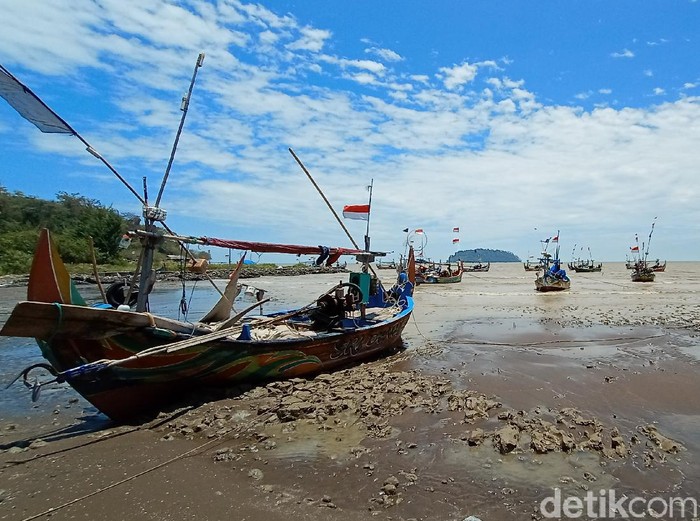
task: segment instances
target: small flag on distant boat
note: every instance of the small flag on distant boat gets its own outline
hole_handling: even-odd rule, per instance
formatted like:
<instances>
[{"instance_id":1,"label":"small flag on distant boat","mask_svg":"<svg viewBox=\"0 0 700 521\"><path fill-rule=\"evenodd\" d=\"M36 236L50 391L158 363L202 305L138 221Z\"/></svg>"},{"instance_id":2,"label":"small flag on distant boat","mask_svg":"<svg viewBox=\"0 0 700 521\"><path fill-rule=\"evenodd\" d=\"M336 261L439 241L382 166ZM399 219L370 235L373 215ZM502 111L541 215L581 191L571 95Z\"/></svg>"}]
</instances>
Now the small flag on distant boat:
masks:
<instances>
[{"instance_id":1,"label":"small flag on distant boat","mask_svg":"<svg viewBox=\"0 0 700 521\"><path fill-rule=\"evenodd\" d=\"M453 233L459 233L460 230L459 227L454 227L453 229Z\"/></svg>"},{"instance_id":2,"label":"small flag on distant boat","mask_svg":"<svg viewBox=\"0 0 700 521\"><path fill-rule=\"evenodd\" d=\"M424 233L423 229L416 229L414 233L417 234L422 234Z\"/></svg>"},{"instance_id":3,"label":"small flag on distant boat","mask_svg":"<svg viewBox=\"0 0 700 521\"><path fill-rule=\"evenodd\" d=\"M639 246L633 246L629 248L631 249L629 250L634 251L639 251Z\"/></svg>"},{"instance_id":4,"label":"small flag on distant boat","mask_svg":"<svg viewBox=\"0 0 700 521\"><path fill-rule=\"evenodd\" d=\"M459 242L459 238L453 238L452 243L454 244Z\"/></svg>"},{"instance_id":5,"label":"small flag on distant boat","mask_svg":"<svg viewBox=\"0 0 700 521\"><path fill-rule=\"evenodd\" d=\"M370 207L367 203L366 205L347 205L343 207L343 214L344 218L358 220L369 220Z\"/></svg>"},{"instance_id":6,"label":"small flag on distant boat","mask_svg":"<svg viewBox=\"0 0 700 521\"><path fill-rule=\"evenodd\" d=\"M556 243L554 242L558 243L559 238L557 237L559 236L556 236L551 239L551 242Z\"/></svg>"}]
</instances>

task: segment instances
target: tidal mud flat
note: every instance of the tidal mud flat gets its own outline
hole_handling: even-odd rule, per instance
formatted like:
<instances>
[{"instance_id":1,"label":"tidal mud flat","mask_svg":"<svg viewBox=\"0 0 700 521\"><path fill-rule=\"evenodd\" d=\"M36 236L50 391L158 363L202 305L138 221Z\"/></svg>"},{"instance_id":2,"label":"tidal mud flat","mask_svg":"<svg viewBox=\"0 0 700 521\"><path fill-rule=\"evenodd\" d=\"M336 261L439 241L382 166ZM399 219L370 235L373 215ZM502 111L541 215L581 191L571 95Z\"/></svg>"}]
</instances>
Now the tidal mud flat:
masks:
<instances>
[{"instance_id":1,"label":"tidal mud flat","mask_svg":"<svg viewBox=\"0 0 700 521\"><path fill-rule=\"evenodd\" d=\"M472 516L484 520L544 519L540 505L558 489L565 497L610 490L632 497L697 497L700 477L700 379L700 265L689 262L658 276L654 285L629 283L623 266L616 265L599 274L572 274L572 289L567 293L541 295L534 292L534 276L513 265L493 265L491 271L465 277L461 284L418 287L415 314L404 332L405 350L380 360L310 380L296 380L206 393L141 425L113 425L67 388L41 398L28 413L3 414L0 423L0 519L291 519L386 519L463 520ZM337 277L323 275L304 281L310 295L318 294ZM292 277L280 282L261 280L282 291L305 277Z\"/></svg>"}]
</instances>

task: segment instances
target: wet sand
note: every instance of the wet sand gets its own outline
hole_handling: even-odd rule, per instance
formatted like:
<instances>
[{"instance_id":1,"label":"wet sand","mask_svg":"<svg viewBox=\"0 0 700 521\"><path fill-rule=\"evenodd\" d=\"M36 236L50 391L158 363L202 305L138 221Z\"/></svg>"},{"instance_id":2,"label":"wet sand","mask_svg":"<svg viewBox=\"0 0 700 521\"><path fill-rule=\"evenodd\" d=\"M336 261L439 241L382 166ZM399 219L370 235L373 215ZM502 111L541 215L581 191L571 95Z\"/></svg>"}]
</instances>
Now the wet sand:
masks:
<instances>
[{"instance_id":1,"label":"wet sand","mask_svg":"<svg viewBox=\"0 0 700 521\"><path fill-rule=\"evenodd\" d=\"M635 497L690 496L700 500L700 378L700 263L671 263L653 284L631 283L622 263L606 266L602 274L571 274L572 290L555 295L534 292L534 274L525 272L521 265L495 264L488 273L468 274L460 284L417 287L415 312L404 333L405 350L362 366L315 378L211 392L163 412L157 419L142 425L113 425L66 387L46 394L31 408L5 407L0 419L0 519L305 519L356 520L367 519L480 520L541 519L539 504L558 487L565 496L610 489ZM302 301L322 293L338 276L267 278L256 283L285 299L303 293ZM4 307L14 298L0 288Z\"/></svg>"}]
</instances>

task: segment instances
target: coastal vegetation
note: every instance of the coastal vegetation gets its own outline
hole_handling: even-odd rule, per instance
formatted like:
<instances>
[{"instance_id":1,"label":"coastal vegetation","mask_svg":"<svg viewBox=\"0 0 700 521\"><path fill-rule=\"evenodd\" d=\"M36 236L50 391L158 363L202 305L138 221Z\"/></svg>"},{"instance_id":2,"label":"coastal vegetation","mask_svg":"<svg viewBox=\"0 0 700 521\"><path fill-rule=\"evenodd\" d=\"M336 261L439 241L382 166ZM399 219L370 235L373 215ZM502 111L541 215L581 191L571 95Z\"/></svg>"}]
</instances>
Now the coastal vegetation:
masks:
<instances>
[{"instance_id":1,"label":"coastal vegetation","mask_svg":"<svg viewBox=\"0 0 700 521\"><path fill-rule=\"evenodd\" d=\"M90 236L94 245L95 258L99 264L122 264L125 260L119 246L119 239L126 230L129 223L134 217L122 214L111 208L105 207L97 201L75 194L59 192L54 201L44 200L17 192L11 193L0 185L0 274L28 273L40 228L49 228L62 256L67 263L91 263Z\"/></svg>"},{"instance_id":2,"label":"coastal vegetation","mask_svg":"<svg viewBox=\"0 0 700 521\"><path fill-rule=\"evenodd\" d=\"M12 275L25 274L29 272L40 229L45 228L49 229L62 257L72 274L89 274L93 271L90 241L92 237L96 263L101 273L120 273L133 271L139 258L140 246L136 239L130 242L121 240L126 231L136 229L141 221L138 216L119 212L96 201L77 194L58 193L54 201L45 200L18 192L12 193L0 185L0 275ZM180 247L176 242L163 241L155 254L154 267L162 272L178 272L182 267ZM254 277L281 272L275 263L246 265L244 277ZM285 273L312 273L319 270L300 264L294 269L286 269ZM209 264L210 271L221 270L223 274L230 269L230 264ZM205 251L191 251L193 257L209 259L209 253Z\"/></svg>"}]
</instances>

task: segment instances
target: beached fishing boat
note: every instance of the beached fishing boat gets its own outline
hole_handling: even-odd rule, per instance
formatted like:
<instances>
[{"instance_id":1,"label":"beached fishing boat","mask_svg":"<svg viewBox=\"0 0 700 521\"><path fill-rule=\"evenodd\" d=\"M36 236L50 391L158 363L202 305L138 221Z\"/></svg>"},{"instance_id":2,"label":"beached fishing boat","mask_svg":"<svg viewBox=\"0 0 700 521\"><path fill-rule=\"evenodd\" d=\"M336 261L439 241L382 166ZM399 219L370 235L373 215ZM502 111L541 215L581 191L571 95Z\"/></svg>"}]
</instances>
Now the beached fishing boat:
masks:
<instances>
[{"instance_id":1,"label":"beached fishing boat","mask_svg":"<svg viewBox=\"0 0 700 521\"><path fill-rule=\"evenodd\" d=\"M122 304L116 308L108 304L88 305L78 292L50 239L48 231L43 230L40 238L29 278L27 301L18 303L0 333L4 336L35 338L48 364L39 365L52 373L54 378L40 384L31 384L32 366L23 372L24 382L36 389L50 382L67 382L99 410L114 420L128 420L140 414L151 412L197 388L305 376L344 367L402 346L401 335L413 309L412 284L404 273L399 284L388 292L368 273L354 273L349 277L356 282L338 284L310 304L295 310L243 319L241 313L228 319L236 282L232 279L222 300L201 320L194 323L175 320L144 311L132 311L130 306Z\"/></svg>"},{"instance_id":2,"label":"beached fishing boat","mask_svg":"<svg viewBox=\"0 0 700 521\"><path fill-rule=\"evenodd\" d=\"M640 261L634 265L631 274L631 280L634 282L654 282L655 278L655 273L644 261Z\"/></svg>"},{"instance_id":3,"label":"beached fishing boat","mask_svg":"<svg viewBox=\"0 0 700 521\"><path fill-rule=\"evenodd\" d=\"M173 401L205 387L307 376L351 365L402 347L401 334L413 310L412 290L415 282L414 255L410 248L406 269L392 288L386 290L369 265L384 253L370 252L368 236L365 249L354 249L247 242L203 237L177 237L165 223L165 211L158 206L168 173L167 169L155 205L151 206L71 127L5 69L0 68L0 93L19 113L43 131L69 133L79 138L131 191L143 205L144 228L130 232L143 244L142 261L131 281L106 291L104 302L89 303L79 294L47 230L41 230L28 281L27 300L17 304L0 332L3 336L35 338L48 364L34 364L19 375L37 398L43 385L66 382L104 414L117 421L128 421L144 414L153 415ZM262 299L231 317L232 305L240 289L237 281L243 255L223 292L209 279L222 297L210 311L197 321L179 320L158 314L150 305L149 296L155 283L153 256L159 242L172 239L183 245L196 244L244 251L286 253L298 255L319 254L317 264L336 262L340 255L354 255L363 268L304 306L293 310L249 317L249 313L270 299ZM190 86L190 93L204 56L200 54ZM35 370L48 371L52 376L39 382ZM184 105L180 130L187 111Z\"/></svg>"},{"instance_id":4,"label":"beached fishing boat","mask_svg":"<svg viewBox=\"0 0 700 521\"><path fill-rule=\"evenodd\" d=\"M544 292L551 292L569 290L571 282L565 270L561 268L561 262L559 258L559 231L557 235L544 241L542 241L544 245L544 249L540 260L541 264L541 273L539 273L535 281L535 287L537 291ZM547 248L550 243L557 243L554 255L548 253Z\"/></svg>"}]
</instances>

